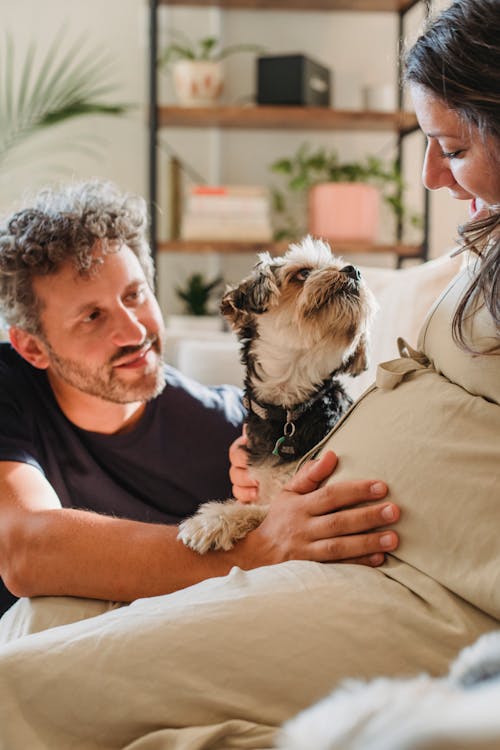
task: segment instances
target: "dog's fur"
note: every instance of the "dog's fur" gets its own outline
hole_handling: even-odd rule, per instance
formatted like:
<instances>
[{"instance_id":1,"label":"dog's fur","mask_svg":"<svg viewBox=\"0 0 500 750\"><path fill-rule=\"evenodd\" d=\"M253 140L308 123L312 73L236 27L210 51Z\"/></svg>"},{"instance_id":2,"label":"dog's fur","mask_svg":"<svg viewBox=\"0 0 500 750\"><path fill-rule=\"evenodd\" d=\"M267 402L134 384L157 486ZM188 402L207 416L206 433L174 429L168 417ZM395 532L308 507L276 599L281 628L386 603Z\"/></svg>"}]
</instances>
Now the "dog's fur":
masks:
<instances>
[{"instance_id":1,"label":"dog's fur","mask_svg":"<svg viewBox=\"0 0 500 750\"><path fill-rule=\"evenodd\" d=\"M264 519L267 505L293 471L299 459L326 435L350 405L351 401L336 376L342 373L357 375L366 369L368 331L376 305L357 269L334 257L327 243L307 237L300 245L292 245L283 257L272 258L268 253L262 253L251 275L223 296L221 310L242 343L242 360L246 368L245 387L249 464L251 473L259 482L259 502L251 505L231 501L204 503L194 517L182 522L178 536L185 544L201 553L211 549L229 549Z\"/></svg>"},{"instance_id":2,"label":"dog's fur","mask_svg":"<svg viewBox=\"0 0 500 750\"><path fill-rule=\"evenodd\" d=\"M355 680L347 681L326 698L287 722L282 729L277 746L284 750L403 750L497 750L500 746L500 631L495 631L482 636L475 644L462 651L451 667L447 677L436 678L423 674L411 679L397 679L379 678L367 683Z\"/></svg>"}]
</instances>

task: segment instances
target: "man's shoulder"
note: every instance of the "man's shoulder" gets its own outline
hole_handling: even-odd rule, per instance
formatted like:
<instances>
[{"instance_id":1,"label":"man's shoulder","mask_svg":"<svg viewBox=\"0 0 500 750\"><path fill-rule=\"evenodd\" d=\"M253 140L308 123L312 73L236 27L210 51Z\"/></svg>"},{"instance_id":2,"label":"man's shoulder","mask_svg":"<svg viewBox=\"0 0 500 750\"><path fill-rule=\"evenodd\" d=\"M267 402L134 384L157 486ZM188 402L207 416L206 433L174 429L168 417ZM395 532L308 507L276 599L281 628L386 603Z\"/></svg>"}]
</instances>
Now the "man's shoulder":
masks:
<instances>
[{"instance_id":1,"label":"man's shoulder","mask_svg":"<svg viewBox=\"0 0 500 750\"><path fill-rule=\"evenodd\" d=\"M0 342L0 395L3 400L13 397L26 397L30 392L34 392L38 393L40 388L45 389L44 377L45 377L44 371L36 369L20 356L9 343Z\"/></svg>"},{"instance_id":2,"label":"man's shoulder","mask_svg":"<svg viewBox=\"0 0 500 750\"><path fill-rule=\"evenodd\" d=\"M208 385L200 383L188 377L169 365L165 365L166 387L160 396L160 400L170 404L174 403L180 410L187 406L205 411L214 411L225 412L226 416L234 423L240 423L244 416L244 408L242 404L242 392L238 387L226 384L216 385Z\"/></svg>"},{"instance_id":3,"label":"man's shoulder","mask_svg":"<svg viewBox=\"0 0 500 750\"><path fill-rule=\"evenodd\" d=\"M21 373L29 372L34 369L20 356L8 342L0 342L0 376L5 378L9 377L15 377Z\"/></svg>"}]
</instances>

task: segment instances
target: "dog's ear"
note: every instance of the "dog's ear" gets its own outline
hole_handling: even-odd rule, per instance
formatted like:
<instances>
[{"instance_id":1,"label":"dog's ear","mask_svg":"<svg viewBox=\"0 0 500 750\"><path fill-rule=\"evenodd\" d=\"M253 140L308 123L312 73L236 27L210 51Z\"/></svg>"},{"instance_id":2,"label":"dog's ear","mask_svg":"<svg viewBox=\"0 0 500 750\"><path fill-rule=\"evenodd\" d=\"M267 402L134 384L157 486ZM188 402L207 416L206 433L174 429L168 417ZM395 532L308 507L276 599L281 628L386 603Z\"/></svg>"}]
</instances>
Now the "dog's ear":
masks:
<instances>
[{"instance_id":1,"label":"dog's ear","mask_svg":"<svg viewBox=\"0 0 500 750\"><path fill-rule=\"evenodd\" d=\"M261 314L267 311L279 297L279 286L271 264L260 262L256 267L252 274L241 282L237 287L229 288L221 299L220 311L235 330L248 322L249 317Z\"/></svg>"},{"instance_id":2,"label":"dog's ear","mask_svg":"<svg viewBox=\"0 0 500 750\"><path fill-rule=\"evenodd\" d=\"M368 366L368 342L365 334L361 335L358 345L353 353L346 362L344 368L343 366L342 371L353 376L358 375L367 370Z\"/></svg>"}]
</instances>

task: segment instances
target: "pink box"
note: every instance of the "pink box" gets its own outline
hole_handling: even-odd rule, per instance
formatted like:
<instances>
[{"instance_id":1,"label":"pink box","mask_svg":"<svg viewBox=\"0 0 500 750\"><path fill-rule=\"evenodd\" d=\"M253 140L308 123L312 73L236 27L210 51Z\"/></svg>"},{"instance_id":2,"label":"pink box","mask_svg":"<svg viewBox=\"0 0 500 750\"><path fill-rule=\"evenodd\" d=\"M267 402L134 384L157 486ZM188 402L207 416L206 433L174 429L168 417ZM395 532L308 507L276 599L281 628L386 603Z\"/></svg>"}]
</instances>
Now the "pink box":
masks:
<instances>
[{"instance_id":1,"label":"pink box","mask_svg":"<svg viewBox=\"0 0 500 750\"><path fill-rule=\"evenodd\" d=\"M380 208L380 193L374 186L363 183L322 183L311 187L308 198L309 208L308 228L312 235L332 240L374 243L377 239Z\"/></svg>"}]
</instances>

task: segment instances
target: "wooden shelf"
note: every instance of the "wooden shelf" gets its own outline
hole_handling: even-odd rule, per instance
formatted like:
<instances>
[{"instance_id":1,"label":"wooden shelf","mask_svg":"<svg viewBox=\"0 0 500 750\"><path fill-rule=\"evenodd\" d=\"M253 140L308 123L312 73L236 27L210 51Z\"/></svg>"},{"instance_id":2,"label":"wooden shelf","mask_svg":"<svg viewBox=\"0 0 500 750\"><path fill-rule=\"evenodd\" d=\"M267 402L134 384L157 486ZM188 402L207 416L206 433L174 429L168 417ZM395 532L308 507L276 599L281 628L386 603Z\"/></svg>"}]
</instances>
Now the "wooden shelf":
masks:
<instances>
[{"instance_id":1,"label":"wooden shelf","mask_svg":"<svg viewBox=\"0 0 500 750\"><path fill-rule=\"evenodd\" d=\"M209 127L251 129L281 129L338 130L373 131L391 131L406 133L419 128L414 113L402 111L390 112L346 110L339 110L322 107L290 106L250 106L185 107L175 106L162 106L158 108L159 127Z\"/></svg>"},{"instance_id":2,"label":"wooden shelf","mask_svg":"<svg viewBox=\"0 0 500 750\"><path fill-rule=\"evenodd\" d=\"M202 241L169 240L158 243L158 252L198 253L255 253L267 251L274 255L280 255L285 253L289 246L289 241L263 243L257 242L247 242L237 241L233 242L208 240ZM332 251L337 255L363 253L371 254L391 253L403 258L421 258L423 249L418 245L400 244L380 244L370 245L365 243L337 242L331 241Z\"/></svg>"},{"instance_id":3,"label":"wooden shelf","mask_svg":"<svg viewBox=\"0 0 500 750\"><path fill-rule=\"evenodd\" d=\"M407 10L415 4L415 0L159 0L160 4L176 6L211 7L219 7L227 9L284 10L294 10L303 11L320 10L329 11L340 10L369 12L374 11L385 11L390 12Z\"/></svg>"}]
</instances>

